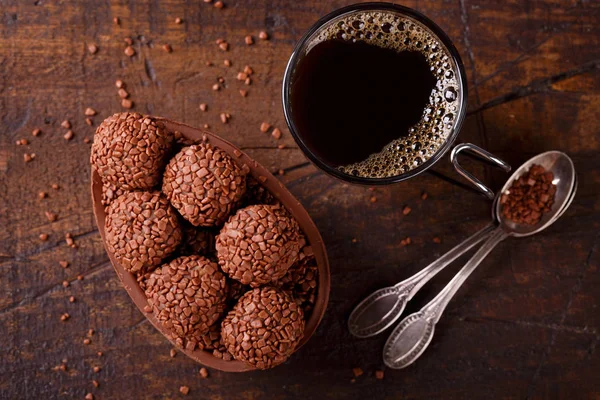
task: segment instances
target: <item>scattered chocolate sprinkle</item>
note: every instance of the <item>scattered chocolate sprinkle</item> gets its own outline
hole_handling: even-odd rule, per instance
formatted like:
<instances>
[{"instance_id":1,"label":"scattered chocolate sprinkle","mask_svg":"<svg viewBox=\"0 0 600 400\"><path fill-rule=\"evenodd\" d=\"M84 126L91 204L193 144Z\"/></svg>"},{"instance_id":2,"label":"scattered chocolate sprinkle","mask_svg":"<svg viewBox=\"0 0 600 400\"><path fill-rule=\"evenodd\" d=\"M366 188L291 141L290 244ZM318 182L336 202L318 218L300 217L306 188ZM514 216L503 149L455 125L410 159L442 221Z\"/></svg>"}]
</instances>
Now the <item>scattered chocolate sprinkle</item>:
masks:
<instances>
[{"instance_id":1,"label":"scattered chocolate sprinkle","mask_svg":"<svg viewBox=\"0 0 600 400\"><path fill-rule=\"evenodd\" d=\"M212 226L221 224L228 216L242 197L246 189L246 172L241 169L226 152L207 143L203 143L184 148L172 158L167 166L164 174L162 190L173 205L183 217L196 226Z\"/></svg>"},{"instance_id":2,"label":"scattered chocolate sprinkle","mask_svg":"<svg viewBox=\"0 0 600 400\"><path fill-rule=\"evenodd\" d=\"M404 239L402 239L400 243L403 247L408 245L412 243L411 239L412 238L408 237Z\"/></svg>"},{"instance_id":3,"label":"scattered chocolate sprinkle","mask_svg":"<svg viewBox=\"0 0 600 400\"><path fill-rule=\"evenodd\" d=\"M124 82L122 80L118 80L115 82L115 86L120 89L124 87Z\"/></svg>"},{"instance_id":4,"label":"scattered chocolate sprinkle","mask_svg":"<svg viewBox=\"0 0 600 400\"><path fill-rule=\"evenodd\" d=\"M426 200L428 198L428 194L427 192L423 192L421 195L421 199L424 200Z\"/></svg>"},{"instance_id":5,"label":"scattered chocolate sprinkle","mask_svg":"<svg viewBox=\"0 0 600 400\"><path fill-rule=\"evenodd\" d=\"M280 144L276 147L281 150L282 149L286 148L285 144Z\"/></svg>"},{"instance_id":6,"label":"scattered chocolate sprinkle","mask_svg":"<svg viewBox=\"0 0 600 400\"><path fill-rule=\"evenodd\" d=\"M70 285L69 281L66 280L62 282L62 286L65 288L69 287Z\"/></svg>"},{"instance_id":7,"label":"scattered chocolate sprinkle","mask_svg":"<svg viewBox=\"0 0 600 400\"><path fill-rule=\"evenodd\" d=\"M171 53L173 50L171 45L169 44L164 44L162 47L164 51L168 52L166 53Z\"/></svg>"},{"instance_id":8,"label":"scattered chocolate sprinkle","mask_svg":"<svg viewBox=\"0 0 600 400\"><path fill-rule=\"evenodd\" d=\"M356 367L352 369L354 376L357 377L361 376L364 372L363 371L360 367Z\"/></svg>"},{"instance_id":9,"label":"scattered chocolate sprinkle","mask_svg":"<svg viewBox=\"0 0 600 400\"><path fill-rule=\"evenodd\" d=\"M89 126L93 126L93 120L90 118L85 118L85 123ZM88 143L90 138L84 138L84 142L85 142ZM86 142L86 139L89 140Z\"/></svg>"},{"instance_id":10,"label":"scattered chocolate sprinkle","mask_svg":"<svg viewBox=\"0 0 600 400\"><path fill-rule=\"evenodd\" d=\"M245 85L250 85L251 83L251 78L249 77L247 77L244 82Z\"/></svg>"},{"instance_id":11,"label":"scattered chocolate sprinkle","mask_svg":"<svg viewBox=\"0 0 600 400\"><path fill-rule=\"evenodd\" d=\"M230 60L226 59L223 62L226 67L231 67L232 64Z\"/></svg>"},{"instance_id":12,"label":"scattered chocolate sprinkle","mask_svg":"<svg viewBox=\"0 0 600 400\"><path fill-rule=\"evenodd\" d=\"M98 351L97 354L98 358L99 357L103 356L103 352L102 351Z\"/></svg>"},{"instance_id":13,"label":"scattered chocolate sprinkle","mask_svg":"<svg viewBox=\"0 0 600 400\"><path fill-rule=\"evenodd\" d=\"M208 373L207 369L203 367L201 369L200 367L199 374L200 376L205 379L207 378L209 374Z\"/></svg>"},{"instance_id":14,"label":"scattered chocolate sprinkle","mask_svg":"<svg viewBox=\"0 0 600 400\"><path fill-rule=\"evenodd\" d=\"M244 39L244 40L247 46L248 45L252 45L254 42L253 38L251 37L253 36L247 35Z\"/></svg>"},{"instance_id":15,"label":"scattered chocolate sprinkle","mask_svg":"<svg viewBox=\"0 0 600 400\"><path fill-rule=\"evenodd\" d=\"M87 333L87 334L89 337L93 336L95 332L94 330L90 328Z\"/></svg>"},{"instance_id":16,"label":"scattered chocolate sprinkle","mask_svg":"<svg viewBox=\"0 0 600 400\"><path fill-rule=\"evenodd\" d=\"M77 275L76 279L77 277L77 281L78 280L80 281L84 279L84 276L82 275Z\"/></svg>"},{"instance_id":17,"label":"scattered chocolate sprinkle","mask_svg":"<svg viewBox=\"0 0 600 400\"><path fill-rule=\"evenodd\" d=\"M93 372L95 373L99 373L101 371L101 367L97 366L94 366L93 368Z\"/></svg>"},{"instance_id":18,"label":"scattered chocolate sprinkle","mask_svg":"<svg viewBox=\"0 0 600 400\"><path fill-rule=\"evenodd\" d=\"M175 23L177 24L181 24L183 22L182 18L178 17L175 19Z\"/></svg>"},{"instance_id":19,"label":"scattered chocolate sprinkle","mask_svg":"<svg viewBox=\"0 0 600 400\"><path fill-rule=\"evenodd\" d=\"M71 316L67 313L63 313L60 318L61 321L65 321L69 319L70 317Z\"/></svg>"},{"instance_id":20,"label":"scattered chocolate sprinkle","mask_svg":"<svg viewBox=\"0 0 600 400\"><path fill-rule=\"evenodd\" d=\"M71 140L73 138L73 134L74 135L72 130L68 130L64 135L65 136L63 136L65 140Z\"/></svg>"},{"instance_id":21,"label":"scattered chocolate sprinkle","mask_svg":"<svg viewBox=\"0 0 600 400\"><path fill-rule=\"evenodd\" d=\"M213 84L212 89L214 91L219 91L220 89L220 85L218 83L214 83L216 84Z\"/></svg>"},{"instance_id":22,"label":"scattered chocolate sprinkle","mask_svg":"<svg viewBox=\"0 0 600 400\"><path fill-rule=\"evenodd\" d=\"M44 199L48 197L48 193L43 191L40 191L38 194L38 198L40 199Z\"/></svg>"},{"instance_id":23,"label":"scattered chocolate sprinkle","mask_svg":"<svg viewBox=\"0 0 600 400\"><path fill-rule=\"evenodd\" d=\"M133 102L131 100L127 99L122 99L121 104L123 108L129 109L133 108Z\"/></svg>"},{"instance_id":24,"label":"scattered chocolate sprinkle","mask_svg":"<svg viewBox=\"0 0 600 400\"><path fill-rule=\"evenodd\" d=\"M243 72L249 76L254 73L253 72L253 71L251 67L247 65L244 68Z\"/></svg>"},{"instance_id":25,"label":"scattered chocolate sprinkle","mask_svg":"<svg viewBox=\"0 0 600 400\"><path fill-rule=\"evenodd\" d=\"M130 57L134 56L136 52L135 52L134 48L130 45L126 47L124 51L124 54Z\"/></svg>"},{"instance_id":26,"label":"scattered chocolate sprinkle","mask_svg":"<svg viewBox=\"0 0 600 400\"><path fill-rule=\"evenodd\" d=\"M87 393L85 397L85 400L94 400L94 395L91 393Z\"/></svg>"},{"instance_id":27,"label":"scattered chocolate sprinkle","mask_svg":"<svg viewBox=\"0 0 600 400\"><path fill-rule=\"evenodd\" d=\"M182 233L176 213L167 200L160 192L130 192L119 197L109 206L105 222L106 244L108 249L128 272L136 272L159 265L163 259L175 251L182 239Z\"/></svg>"},{"instance_id":28,"label":"scattered chocolate sprinkle","mask_svg":"<svg viewBox=\"0 0 600 400\"><path fill-rule=\"evenodd\" d=\"M120 88L118 91L118 95L123 99L129 97L129 93L123 88Z\"/></svg>"},{"instance_id":29,"label":"scattered chocolate sprinkle","mask_svg":"<svg viewBox=\"0 0 600 400\"><path fill-rule=\"evenodd\" d=\"M119 17L114 17L113 20L113 24L118 25L120 25L120 21Z\"/></svg>"},{"instance_id":30,"label":"scattered chocolate sprinkle","mask_svg":"<svg viewBox=\"0 0 600 400\"><path fill-rule=\"evenodd\" d=\"M218 9L220 9L224 8L224 3L221 1L217 1L214 3L214 7Z\"/></svg>"},{"instance_id":31,"label":"scattered chocolate sprinkle","mask_svg":"<svg viewBox=\"0 0 600 400\"><path fill-rule=\"evenodd\" d=\"M259 35L258 35L261 40L267 40L269 39L269 35L264 31L259 32Z\"/></svg>"},{"instance_id":32,"label":"scattered chocolate sprinkle","mask_svg":"<svg viewBox=\"0 0 600 400\"><path fill-rule=\"evenodd\" d=\"M223 51L228 51L229 49L229 44L225 41L224 41L220 43L219 42L218 47Z\"/></svg>"},{"instance_id":33,"label":"scattered chocolate sprinkle","mask_svg":"<svg viewBox=\"0 0 600 400\"><path fill-rule=\"evenodd\" d=\"M260 126L260 131L264 133L265 133L269 130L271 126L270 124L266 122L262 122Z\"/></svg>"},{"instance_id":34,"label":"scattered chocolate sprinkle","mask_svg":"<svg viewBox=\"0 0 600 400\"><path fill-rule=\"evenodd\" d=\"M51 188L55 190L59 190L60 188L61 187L57 184L53 184L52 183Z\"/></svg>"},{"instance_id":35,"label":"scattered chocolate sprinkle","mask_svg":"<svg viewBox=\"0 0 600 400\"><path fill-rule=\"evenodd\" d=\"M277 128L276 128L272 131L272 135L276 140L277 138L277 140L281 138L281 131Z\"/></svg>"},{"instance_id":36,"label":"scattered chocolate sprinkle","mask_svg":"<svg viewBox=\"0 0 600 400\"><path fill-rule=\"evenodd\" d=\"M285 173L286 172L282 169L279 169L278 171L278 175L284 175Z\"/></svg>"},{"instance_id":37,"label":"scattered chocolate sprinkle","mask_svg":"<svg viewBox=\"0 0 600 400\"><path fill-rule=\"evenodd\" d=\"M408 206L405 206L403 209L402 213L406 216L406 215L410 214L411 210L412 209Z\"/></svg>"},{"instance_id":38,"label":"scattered chocolate sprinkle","mask_svg":"<svg viewBox=\"0 0 600 400\"><path fill-rule=\"evenodd\" d=\"M375 373L375 375L376 379L381 380L385 379L384 378L384 371L380 370L376 370Z\"/></svg>"},{"instance_id":39,"label":"scattered chocolate sprinkle","mask_svg":"<svg viewBox=\"0 0 600 400\"><path fill-rule=\"evenodd\" d=\"M242 81L243 81L248 78L247 74L246 74L243 72L238 72L237 76L237 80Z\"/></svg>"},{"instance_id":40,"label":"scattered chocolate sprinkle","mask_svg":"<svg viewBox=\"0 0 600 400\"><path fill-rule=\"evenodd\" d=\"M207 111L208 107L207 104L203 103L202 104L201 103L199 107L200 109L200 110L204 112Z\"/></svg>"},{"instance_id":41,"label":"scattered chocolate sprinkle","mask_svg":"<svg viewBox=\"0 0 600 400\"><path fill-rule=\"evenodd\" d=\"M70 129L71 128L71 124L69 120L64 120L63 122L62 120L61 127L62 127L66 129Z\"/></svg>"},{"instance_id":42,"label":"scattered chocolate sprinkle","mask_svg":"<svg viewBox=\"0 0 600 400\"><path fill-rule=\"evenodd\" d=\"M92 385L97 388L99 387L99 382L95 380L92 380Z\"/></svg>"},{"instance_id":43,"label":"scattered chocolate sprinkle","mask_svg":"<svg viewBox=\"0 0 600 400\"><path fill-rule=\"evenodd\" d=\"M370 201L371 203L375 203L377 200L376 196L372 196L371 198L370 196Z\"/></svg>"},{"instance_id":44,"label":"scattered chocolate sprinkle","mask_svg":"<svg viewBox=\"0 0 600 400\"><path fill-rule=\"evenodd\" d=\"M63 268L68 268L69 264L67 261L59 261L59 265Z\"/></svg>"},{"instance_id":45,"label":"scattered chocolate sprinkle","mask_svg":"<svg viewBox=\"0 0 600 400\"><path fill-rule=\"evenodd\" d=\"M177 355L177 353L176 349L172 348L171 350L170 348L170 357L173 358Z\"/></svg>"},{"instance_id":46,"label":"scattered chocolate sprinkle","mask_svg":"<svg viewBox=\"0 0 600 400\"><path fill-rule=\"evenodd\" d=\"M74 296L70 296L69 298L69 302L72 303L74 303L76 300Z\"/></svg>"},{"instance_id":47,"label":"scattered chocolate sprinkle","mask_svg":"<svg viewBox=\"0 0 600 400\"><path fill-rule=\"evenodd\" d=\"M248 93L246 90L239 90L239 92L242 97L246 97Z\"/></svg>"},{"instance_id":48,"label":"scattered chocolate sprinkle","mask_svg":"<svg viewBox=\"0 0 600 400\"><path fill-rule=\"evenodd\" d=\"M33 128L32 135L35 137L39 136L41 134L41 130L39 128L35 128L34 130Z\"/></svg>"},{"instance_id":49,"label":"scattered chocolate sprinkle","mask_svg":"<svg viewBox=\"0 0 600 400\"><path fill-rule=\"evenodd\" d=\"M259 369L268 369L285 362L293 352L303 336L305 324L303 311L284 291L271 287L263 287L249 291L242 297L232 311L230 311L222 323L221 335L228 350L236 359Z\"/></svg>"},{"instance_id":50,"label":"scattered chocolate sprinkle","mask_svg":"<svg viewBox=\"0 0 600 400\"><path fill-rule=\"evenodd\" d=\"M130 46L133 44L133 40L129 37L125 37L124 40L125 43Z\"/></svg>"},{"instance_id":51,"label":"scattered chocolate sprinkle","mask_svg":"<svg viewBox=\"0 0 600 400\"><path fill-rule=\"evenodd\" d=\"M48 234L43 233L39 235L39 239L42 241L47 241L49 236L48 235Z\"/></svg>"},{"instance_id":52,"label":"scattered chocolate sprinkle","mask_svg":"<svg viewBox=\"0 0 600 400\"><path fill-rule=\"evenodd\" d=\"M297 223L281 205L254 205L239 210L229 219L222 229L216 240L216 247L219 263L223 271L232 278L255 287L275 281L285 275L288 269L298 258L301 241L301 232Z\"/></svg>"},{"instance_id":53,"label":"scattered chocolate sprinkle","mask_svg":"<svg viewBox=\"0 0 600 400\"><path fill-rule=\"evenodd\" d=\"M34 155L36 153L27 154L29 153L24 153L24 161L27 163L31 161L35 158Z\"/></svg>"},{"instance_id":54,"label":"scattered chocolate sprinkle","mask_svg":"<svg viewBox=\"0 0 600 400\"><path fill-rule=\"evenodd\" d=\"M228 122L228 118L226 113L221 113L220 116L221 122L225 124Z\"/></svg>"},{"instance_id":55,"label":"scattered chocolate sprinkle","mask_svg":"<svg viewBox=\"0 0 600 400\"><path fill-rule=\"evenodd\" d=\"M96 54L98 50L98 47L94 44L89 44L88 46L88 50L91 55Z\"/></svg>"},{"instance_id":56,"label":"scattered chocolate sprinkle","mask_svg":"<svg viewBox=\"0 0 600 400\"><path fill-rule=\"evenodd\" d=\"M181 386L179 390L180 390L180 391L183 395L187 395L189 393L190 389L188 386Z\"/></svg>"},{"instance_id":57,"label":"scattered chocolate sprinkle","mask_svg":"<svg viewBox=\"0 0 600 400\"><path fill-rule=\"evenodd\" d=\"M434 243L439 244L441 243L441 239L438 237L434 237L433 240Z\"/></svg>"},{"instance_id":58,"label":"scattered chocolate sprinkle","mask_svg":"<svg viewBox=\"0 0 600 400\"><path fill-rule=\"evenodd\" d=\"M213 64L213 63L209 61L205 61L205 65L209 67L214 65Z\"/></svg>"},{"instance_id":59,"label":"scattered chocolate sprinkle","mask_svg":"<svg viewBox=\"0 0 600 400\"><path fill-rule=\"evenodd\" d=\"M91 340L89 338L85 338L84 340L83 338L83 344L86 345L87 345L91 344Z\"/></svg>"}]
</instances>

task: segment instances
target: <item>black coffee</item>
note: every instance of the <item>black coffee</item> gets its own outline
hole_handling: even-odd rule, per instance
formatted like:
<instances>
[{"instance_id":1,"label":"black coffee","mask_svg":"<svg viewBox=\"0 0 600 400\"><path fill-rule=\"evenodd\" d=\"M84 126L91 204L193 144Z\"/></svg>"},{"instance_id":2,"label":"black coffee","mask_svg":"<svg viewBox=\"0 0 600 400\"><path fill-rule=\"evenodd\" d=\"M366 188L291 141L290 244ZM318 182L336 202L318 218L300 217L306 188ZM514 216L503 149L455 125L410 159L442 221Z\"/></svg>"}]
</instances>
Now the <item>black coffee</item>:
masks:
<instances>
[{"instance_id":1,"label":"black coffee","mask_svg":"<svg viewBox=\"0 0 600 400\"><path fill-rule=\"evenodd\" d=\"M305 142L325 163L338 167L363 161L370 155L379 151L394 139L408 135L409 128L419 121L436 81L423 54L416 52L404 51L400 52L360 42L356 43L335 39L318 43L298 64L291 89L291 105L297 127Z\"/></svg>"},{"instance_id":2,"label":"black coffee","mask_svg":"<svg viewBox=\"0 0 600 400\"><path fill-rule=\"evenodd\" d=\"M350 15L338 21L334 21L315 38L309 51L297 64L292 76L290 95L290 111L299 135L307 147L326 164L352 175L375 178L399 175L419 165L431 157L443 142L450 130L456 112L458 93L455 66L441 46L438 38L417 21L390 13L363 12Z\"/></svg>"}]
</instances>

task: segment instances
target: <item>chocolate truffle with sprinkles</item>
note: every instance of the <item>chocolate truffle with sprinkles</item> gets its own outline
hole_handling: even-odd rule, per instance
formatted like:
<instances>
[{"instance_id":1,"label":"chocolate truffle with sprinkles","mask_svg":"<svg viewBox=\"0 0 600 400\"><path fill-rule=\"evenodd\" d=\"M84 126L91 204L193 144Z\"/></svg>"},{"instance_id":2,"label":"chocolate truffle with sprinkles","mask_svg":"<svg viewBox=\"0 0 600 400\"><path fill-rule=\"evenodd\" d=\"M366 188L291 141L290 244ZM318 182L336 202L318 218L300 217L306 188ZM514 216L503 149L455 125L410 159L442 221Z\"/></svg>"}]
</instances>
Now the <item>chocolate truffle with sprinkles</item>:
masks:
<instances>
[{"instance_id":1,"label":"chocolate truffle with sprinkles","mask_svg":"<svg viewBox=\"0 0 600 400\"><path fill-rule=\"evenodd\" d=\"M105 224L105 232L107 248L116 258L126 271L137 272L153 268L158 265L168 256L175 251L182 239L182 233L176 213L167 200L159 191L154 192L129 192L115 199L108 208Z\"/></svg>"},{"instance_id":2,"label":"chocolate truffle with sprinkles","mask_svg":"<svg viewBox=\"0 0 600 400\"><path fill-rule=\"evenodd\" d=\"M266 369L274 367L286 361L296 348L304 333L305 323L302 309L283 291L270 287L263 287L247 292L239 301L233 310L228 313L221 326L221 336L226 347L234 358L258 369Z\"/></svg>"},{"instance_id":3,"label":"chocolate truffle with sprinkles","mask_svg":"<svg viewBox=\"0 0 600 400\"><path fill-rule=\"evenodd\" d=\"M195 226L213 226L222 224L233 210L244 194L246 189L246 171L239 167L226 152L207 143L203 143L184 148L172 158L166 168L163 180L162 190L173 205L183 217Z\"/></svg>"},{"instance_id":4,"label":"chocolate truffle with sprinkles","mask_svg":"<svg viewBox=\"0 0 600 400\"><path fill-rule=\"evenodd\" d=\"M298 224L281 205L254 205L238 210L223 227L216 240L216 247L219 264L225 273L244 284L256 287L267 284L277 280L285 275L289 267L298 259L299 251L303 244L303 238Z\"/></svg>"},{"instance_id":5,"label":"chocolate truffle with sprinkles","mask_svg":"<svg viewBox=\"0 0 600 400\"><path fill-rule=\"evenodd\" d=\"M170 333L170 339L175 341L178 346L193 350L204 343L203 335L207 334L210 328L222 315L225 310L225 301L227 293L226 277L219 270L217 264L202 256L194 255L179 257L155 270L146 282L146 296L155 316Z\"/></svg>"},{"instance_id":6,"label":"chocolate truffle with sprinkles","mask_svg":"<svg viewBox=\"0 0 600 400\"><path fill-rule=\"evenodd\" d=\"M91 153L91 163L105 183L109 183L118 188L123 187L133 189L150 190L159 184L174 137L151 117L145 117L137 113L117 113L104 120L96 131Z\"/></svg>"}]
</instances>

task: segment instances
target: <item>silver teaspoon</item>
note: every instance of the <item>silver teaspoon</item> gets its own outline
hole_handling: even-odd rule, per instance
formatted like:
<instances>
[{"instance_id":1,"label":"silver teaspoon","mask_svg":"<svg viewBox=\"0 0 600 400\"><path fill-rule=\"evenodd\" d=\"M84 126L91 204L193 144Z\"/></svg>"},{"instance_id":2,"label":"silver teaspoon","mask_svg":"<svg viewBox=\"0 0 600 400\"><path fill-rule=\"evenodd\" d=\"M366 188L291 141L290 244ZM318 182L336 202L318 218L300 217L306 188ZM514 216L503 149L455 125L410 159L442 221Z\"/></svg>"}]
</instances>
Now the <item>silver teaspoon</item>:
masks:
<instances>
[{"instance_id":1,"label":"silver teaspoon","mask_svg":"<svg viewBox=\"0 0 600 400\"><path fill-rule=\"evenodd\" d=\"M521 237L529 236L544 230L558 219L566 210L573 200L577 185L577 181L574 166L570 158L566 154L556 151L550 151L532 158L522 165L509 179L496 197L493 208L493 215L499 226L489 236L480 248L439 294L419 311L408 316L395 328L384 346L383 357L384 362L388 367L396 369L404 368L414 362L425 350L433 337L435 327L448 303L463 283L495 246L508 236ZM554 183L557 187L554 203L550 211L544 215L539 223L535 225L518 224L503 218L501 214L501 205L498 200L501 195L507 192L514 181L531 168L532 164L538 164L554 174Z\"/></svg>"},{"instance_id":2,"label":"silver teaspoon","mask_svg":"<svg viewBox=\"0 0 600 400\"><path fill-rule=\"evenodd\" d=\"M377 290L368 296L355 307L348 320L348 327L351 334L360 338L365 338L377 335L393 324L401 315L406 305L425 284L447 266L489 236L496 226L493 222L486 226L436 260L419 272L403 281L391 286Z\"/></svg>"}]
</instances>

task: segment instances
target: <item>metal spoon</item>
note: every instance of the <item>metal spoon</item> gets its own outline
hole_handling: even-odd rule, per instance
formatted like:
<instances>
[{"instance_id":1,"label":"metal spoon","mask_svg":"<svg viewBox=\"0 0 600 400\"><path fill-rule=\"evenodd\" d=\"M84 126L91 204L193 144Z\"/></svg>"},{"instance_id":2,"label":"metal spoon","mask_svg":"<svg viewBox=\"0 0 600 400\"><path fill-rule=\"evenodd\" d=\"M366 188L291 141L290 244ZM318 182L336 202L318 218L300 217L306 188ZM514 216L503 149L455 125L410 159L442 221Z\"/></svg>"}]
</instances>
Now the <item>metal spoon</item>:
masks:
<instances>
[{"instance_id":1,"label":"metal spoon","mask_svg":"<svg viewBox=\"0 0 600 400\"><path fill-rule=\"evenodd\" d=\"M492 210L492 217L494 221L489 224L458 245L416 274L395 285L377 290L368 296L355 307L348 320L348 326L350 333L359 338L365 338L374 336L384 331L400 317L406 305L425 284L447 266L485 239L493 232L497 225L494 218L495 206L495 201ZM575 175L575 183L569 200L554 218L558 218L571 203L574 197L577 186L577 178Z\"/></svg>"},{"instance_id":2,"label":"metal spoon","mask_svg":"<svg viewBox=\"0 0 600 400\"><path fill-rule=\"evenodd\" d=\"M406 367L415 361L424 351L432 339L435 327L448 303L468 277L499 242L509 236L520 237L530 236L543 230L556 221L566 210L573 200L577 185L575 170L572 161L566 154L556 151L551 151L539 155L527 161L511 176L495 199L493 210L498 226L489 236L485 242L464 266L439 294L419 311L408 316L395 328L385 344L383 354L384 363L391 368L398 369ZM554 203L550 212L544 215L539 223L535 225L527 225L517 224L509 220L504 220L501 214L501 205L498 199L501 194L507 192L513 182L529 169L534 164L539 164L547 170L552 171L555 177L553 182L557 187Z\"/></svg>"}]
</instances>

